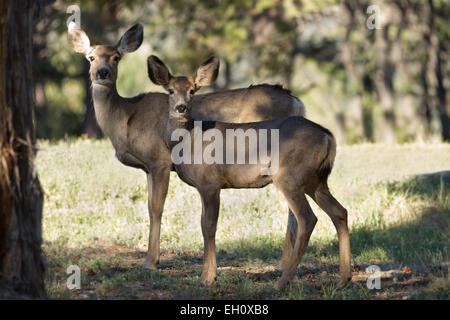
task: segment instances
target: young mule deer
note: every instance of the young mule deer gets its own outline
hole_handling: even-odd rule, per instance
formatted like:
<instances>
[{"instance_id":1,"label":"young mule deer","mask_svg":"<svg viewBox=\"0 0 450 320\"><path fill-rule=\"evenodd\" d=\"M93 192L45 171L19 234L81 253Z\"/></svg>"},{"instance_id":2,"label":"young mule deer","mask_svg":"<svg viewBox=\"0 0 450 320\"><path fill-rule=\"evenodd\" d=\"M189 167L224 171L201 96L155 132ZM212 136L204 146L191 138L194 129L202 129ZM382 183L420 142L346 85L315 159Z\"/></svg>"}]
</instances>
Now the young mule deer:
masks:
<instances>
[{"instance_id":1,"label":"young mule deer","mask_svg":"<svg viewBox=\"0 0 450 320\"><path fill-rule=\"evenodd\" d=\"M182 152L194 153L198 142L204 150L211 142L196 139L193 109L195 102L192 98L194 93L201 87L211 85L217 76L203 73L204 66L209 64L209 60L197 70L193 77L173 77L168 71L161 75L152 75L169 93L169 115L167 129L167 145L172 151L176 171L181 179L198 190L202 201L201 227L204 240L204 263L202 277L204 283L209 286L215 283L217 274L215 236L220 204L220 190L226 188L260 188L272 183L282 192L296 218L298 227L293 251L288 261L284 264L282 276L275 285L276 290L287 284L294 276L317 220L309 206L305 194L309 195L331 218L336 228L339 237L341 282L346 283L351 279L350 263L351 253L346 209L332 196L328 188L327 181L335 159L336 145L335 140L330 131L300 116L295 116L243 124L237 124L215 121L202 121L202 129L206 135L209 130L216 130L214 136L221 136L218 146L225 150L216 162L207 162L188 163L174 159L179 156L173 152L178 144L188 142ZM226 161L229 145L234 146L234 136L228 136L229 130L245 132L252 130L276 130L279 135L278 142L271 139L269 155L274 144L278 144L278 169L268 174L262 174L271 164L260 160L253 164L237 164ZM249 143L244 142L246 158L254 151ZM155 57L149 57L149 64L160 60ZM261 147L259 135L256 145ZM183 141L177 141L181 136Z\"/></svg>"},{"instance_id":2,"label":"young mule deer","mask_svg":"<svg viewBox=\"0 0 450 320\"><path fill-rule=\"evenodd\" d=\"M92 82L93 101L97 122L104 133L111 141L119 161L126 165L144 170L147 176L148 190L148 208L150 219L150 227L148 251L144 264L144 268L156 268L160 255L160 230L163 208L167 193L172 162L166 143L168 95L164 93L150 92L131 98L123 98L117 93L116 83L120 59L127 53L137 50L143 41L143 27L138 23L126 31L116 45L92 45L87 34L72 22L68 31L68 41L73 50L84 55L90 62L90 78ZM289 92L278 87L264 84L241 89L227 90L217 93L195 95L195 106L192 111L196 118L234 122L258 121L292 115L304 115L304 104ZM210 65L205 67L203 71L212 74L217 74L220 65L216 58ZM290 222L287 232L287 238L292 238L296 231L296 221L290 212ZM292 250L291 240L286 240L284 256L289 257ZM165 68L157 64L152 64L159 74L164 74Z\"/></svg>"}]
</instances>

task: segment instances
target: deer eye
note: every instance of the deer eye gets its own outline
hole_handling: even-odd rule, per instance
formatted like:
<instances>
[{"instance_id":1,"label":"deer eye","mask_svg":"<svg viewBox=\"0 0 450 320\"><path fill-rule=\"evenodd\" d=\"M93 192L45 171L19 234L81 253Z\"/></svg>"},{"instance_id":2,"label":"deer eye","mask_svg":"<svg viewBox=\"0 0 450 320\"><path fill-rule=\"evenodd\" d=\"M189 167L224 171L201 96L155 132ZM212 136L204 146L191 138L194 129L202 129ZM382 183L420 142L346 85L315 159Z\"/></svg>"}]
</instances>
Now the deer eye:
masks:
<instances>
[{"instance_id":1,"label":"deer eye","mask_svg":"<svg viewBox=\"0 0 450 320\"><path fill-rule=\"evenodd\" d=\"M95 60L95 57L94 56L89 56L88 58L90 62L91 60L91 62Z\"/></svg>"},{"instance_id":2,"label":"deer eye","mask_svg":"<svg viewBox=\"0 0 450 320\"><path fill-rule=\"evenodd\" d=\"M174 90L170 89L168 91L170 95L174 93Z\"/></svg>"},{"instance_id":3,"label":"deer eye","mask_svg":"<svg viewBox=\"0 0 450 320\"><path fill-rule=\"evenodd\" d=\"M115 61L113 62L117 62L115 63L119 62L120 58L119 56L115 56L113 60Z\"/></svg>"},{"instance_id":4,"label":"deer eye","mask_svg":"<svg viewBox=\"0 0 450 320\"><path fill-rule=\"evenodd\" d=\"M193 95L195 92L194 88L193 90L192 88L189 93L191 94L189 95Z\"/></svg>"}]
</instances>

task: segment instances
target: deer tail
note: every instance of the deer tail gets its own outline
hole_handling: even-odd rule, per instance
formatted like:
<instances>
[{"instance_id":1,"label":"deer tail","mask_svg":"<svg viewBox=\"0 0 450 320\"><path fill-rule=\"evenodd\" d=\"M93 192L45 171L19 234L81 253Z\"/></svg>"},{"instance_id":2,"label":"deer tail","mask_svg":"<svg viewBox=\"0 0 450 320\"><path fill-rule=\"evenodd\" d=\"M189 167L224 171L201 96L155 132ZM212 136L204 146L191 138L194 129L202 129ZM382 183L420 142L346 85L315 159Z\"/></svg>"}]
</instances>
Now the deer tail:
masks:
<instances>
[{"instance_id":1,"label":"deer tail","mask_svg":"<svg viewBox=\"0 0 450 320\"><path fill-rule=\"evenodd\" d=\"M318 173L319 181L323 183L326 183L329 176L331 172L333 167L336 154L336 142L334 137L331 132L326 132L325 134L326 148L325 154L322 161L320 165L319 164Z\"/></svg>"}]
</instances>

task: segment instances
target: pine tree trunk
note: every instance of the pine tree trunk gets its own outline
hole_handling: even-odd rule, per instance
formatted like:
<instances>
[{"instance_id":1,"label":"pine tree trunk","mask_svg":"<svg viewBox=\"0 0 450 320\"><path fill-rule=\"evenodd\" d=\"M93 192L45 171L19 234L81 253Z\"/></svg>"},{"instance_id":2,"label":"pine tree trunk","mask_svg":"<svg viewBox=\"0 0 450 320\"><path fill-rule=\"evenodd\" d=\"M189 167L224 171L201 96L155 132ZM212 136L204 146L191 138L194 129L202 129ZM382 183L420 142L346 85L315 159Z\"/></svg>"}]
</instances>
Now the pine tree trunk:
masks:
<instances>
[{"instance_id":1,"label":"pine tree trunk","mask_svg":"<svg viewBox=\"0 0 450 320\"><path fill-rule=\"evenodd\" d=\"M383 120L381 128L381 135L384 142L391 144L396 142L396 131L395 133L396 126L394 106L394 97L393 76L395 67L390 60L390 49L388 45L388 35L389 25L387 24L380 30L375 30L377 56L376 61L375 84L383 111Z\"/></svg>"},{"instance_id":2,"label":"pine tree trunk","mask_svg":"<svg viewBox=\"0 0 450 320\"><path fill-rule=\"evenodd\" d=\"M341 46L340 58L345 68L347 76L346 83L347 104L348 108L347 113L350 117L349 122L355 133L358 138L369 138L364 134L369 131L365 127L365 123L363 115L362 88L363 84L361 71L358 70L358 65L354 58L355 55L353 46L351 40L351 35L352 31L357 29L358 25L356 15L358 12L358 3L354 1L346 1L341 3L343 14L343 20L346 30L346 34Z\"/></svg>"},{"instance_id":3,"label":"pine tree trunk","mask_svg":"<svg viewBox=\"0 0 450 320\"><path fill-rule=\"evenodd\" d=\"M421 74L420 76L422 88L422 93L419 111L420 115L424 121L425 133L425 138L429 137L431 133L431 118L430 95L429 91L430 91L428 83L427 74L428 58L421 63Z\"/></svg>"},{"instance_id":4,"label":"pine tree trunk","mask_svg":"<svg viewBox=\"0 0 450 320\"><path fill-rule=\"evenodd\" d=\"M438 108L440 116L441 126L441 134L443 141L450 142L450 111L447 105L447 92L444 83L443 74L442 70L445 70L442 65L445 63L441 57L441 50L439 45L436 69L437 88Z\"/></svg>"},{"instance_id":5,"label":"pine tree trunk","mask_svg":"<svg viewBox=\"0 0 450 320\"><path fill-rule=\"evenodd\" d=\"M224 89L230 89L231 84L232 80L231 69L231 64L227 61L225 61L225 82Z\"/></svg>"},{"instance_id":6,"label":"pine tree trunk","mask_svg":"<svg viewBox=\"0 0 450 320\"><path fill-rule=\"evenodd\" d=\"M42 218L43 196L40 184L35 170L34 161L36 151L35 147L35 134L32 93L33 87L31 57L33 15L36 4L35 0L0 1L0 18L1 38L0 63L0 117L1 121L0 140L0 247L0 298L45 298L44 278L45 264L41 248L42 238L41 222Z\"/></svg>"},{"instance_id":7,"label":"pine tree trunk","mask_svg":"<svg viewBox=\"0 0 450 320\"><path fill-rule=\"evenodd\" d=\"M427 72L427 76L432 92L433 101L436 106L439 113L439 117L441 124L441 134L443 141L450 141L450 119L446 104L446 90L444 84L443 73L442 68L445 63L442 58L441 45L439 42L435 19L436 14L434 4L432 0L428 0L428 5L429 17L428 22L430 33L429 49L428 51L430 63Z\"/></svg>"}]
</instances>

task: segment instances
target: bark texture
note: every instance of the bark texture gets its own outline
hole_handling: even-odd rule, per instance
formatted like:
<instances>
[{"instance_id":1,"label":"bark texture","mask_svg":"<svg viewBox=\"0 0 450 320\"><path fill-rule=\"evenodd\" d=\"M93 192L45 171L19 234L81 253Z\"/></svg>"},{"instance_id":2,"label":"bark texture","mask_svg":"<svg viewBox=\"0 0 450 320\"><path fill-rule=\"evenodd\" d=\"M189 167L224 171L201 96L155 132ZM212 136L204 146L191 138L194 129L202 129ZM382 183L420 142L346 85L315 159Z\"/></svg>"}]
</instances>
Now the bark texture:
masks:
<instances>
[{"instance_id":1,"label":"bark texture","mask_svg":"<svg viewBox=\"0 0 450 320\"><path fill-rule=\"evenodd\" d=\"M1 1L0 8L1 46L0 55L0 117L1 121L0 138L0 260L0 298L6 299L11 298L45 298L44 278L45 264L41 248L42 240L42 231L41 224L42 218L43 196L39 180L35 171L34 161L36 153L35 144L35 128L33 111L32 50L32 34L33 18L36 7L41 2L30 0L17 0L13 1Z\"/></svg>"},{"instance_id":2,"label":"bark texture","mask_svg":"<svg viewBox=\"0 0 450 320\"><path fill-rule=\"evenodd\" d=\"M383 121L381 124L381 135L384 142L391 144L397 142L395 129L396 127L394 104L395 100L394 95L393 79L395 70L395 66L392 61L391 56L391 50L388 35L388 31L391 25L387 24L380 30L376 30L375 39L376 37L376 44L375 42L377 52L375 77L374 78L376 87L383 112Z\"/></svg>"}]
</instances>

